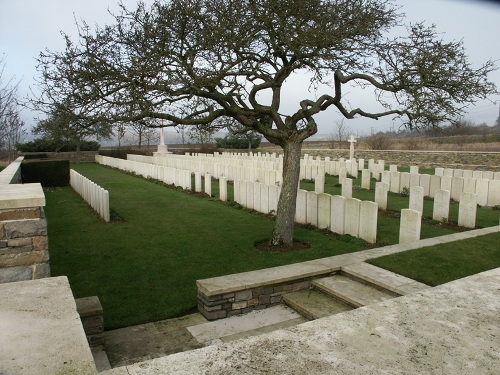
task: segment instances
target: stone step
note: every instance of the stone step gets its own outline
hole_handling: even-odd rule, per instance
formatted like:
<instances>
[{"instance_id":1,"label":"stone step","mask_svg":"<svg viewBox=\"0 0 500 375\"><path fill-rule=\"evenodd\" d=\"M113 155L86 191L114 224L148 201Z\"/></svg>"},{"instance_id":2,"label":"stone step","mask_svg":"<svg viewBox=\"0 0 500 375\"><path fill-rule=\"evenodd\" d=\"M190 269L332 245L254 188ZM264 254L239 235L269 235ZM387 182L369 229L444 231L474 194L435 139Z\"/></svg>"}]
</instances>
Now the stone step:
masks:
<instances>
[{"instance_id":1,"label":"stone step","mask_svg":"<svg viewBox=\"0 0 500 375\"><path fill-rule=\"evenodd\" d=\"M362 283L340 274L339 274L315 280L312 283L313 287L329 295L340 299L356 307L359 307L383 301L389 299L394 298L394 296L383 291Z\"/></svg>"},{"instance_id":2,"label":"stone step","mask_svg":"<svg viewBox=\"0 0 500 375\"><path fill-rule=\"evenodd\" d=\"M354 308L337 299L335 299L328 295L317 290L310 289L308 290L303 290L287 294L283 296L283 302L297 311L303 316L309 320L313 320L343 312L352 310Z\"/></svg>"},{"instance_id":3,"label":"stone step","mask_svg":"<svg viewBox=\"0 0 500 375\"><path fill-rule=\"evenodd\" d=\"M227 318L187 327L192 336L200 343L204 345L209 345L213 343L219 343L226 338L234 337L245 332L253 331L258 333L260 329L283 323L301 318L301 315L285 305L277 305L266 309L253 311L243 315L238 315Z\"/></svg>"}]
</instances>

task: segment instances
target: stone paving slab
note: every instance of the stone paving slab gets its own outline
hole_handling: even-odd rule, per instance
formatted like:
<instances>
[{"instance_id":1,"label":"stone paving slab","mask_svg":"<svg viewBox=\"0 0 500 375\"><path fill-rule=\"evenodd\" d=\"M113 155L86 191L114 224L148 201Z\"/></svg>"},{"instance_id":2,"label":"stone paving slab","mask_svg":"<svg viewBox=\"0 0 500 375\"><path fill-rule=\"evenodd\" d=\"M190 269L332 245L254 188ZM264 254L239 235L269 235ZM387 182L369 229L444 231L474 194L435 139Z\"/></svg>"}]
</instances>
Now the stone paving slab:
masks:
<instances>
[{"instance_id":1,"label":"stone paving slab","mask_svg":"<svg viewBox=\"0 0 500 375\"><path fill-rule=\"evenodd\" d=\"M113 330L104 332L104 348L112 367L118 367L183 351L190 350L203 347L189 332L186 327L195 324L200 324L208 321L200 314L192 314L184 317Z\"/></svg>"},{"instance_id":2,"label":"stone paving slab","mask_svg":"<svg viewBox=\"0 0 500 375\"><path fill-rule=\"evenodd\" d=\"M46 375L69 374L93 374L97 372L76 307L75 302L67 277L55 277L26 281L14 282L0 285L0 374Z\"/></svg>"},{"instance_id":3,"label":"stone paving slab","mask_svg":"<svg viewBox=\"0 0 500 375\"><path fill-rule=\"evenodd\" d=\"M284 322L295 319L300 318L300 314L289 308L283 305L279 305L261 310L255 310L244 315L239 315L189 327L187 329L199 343L206 345L211 343L215 340L240 333L275 324Z\"/></svg>"},{"instance_id":4,"label":"stone paving slab","mask_svg":"<svg viewBox=\"0 0 500 375\"><path fill-rule=\"evenodd\" d=\"M500 353L498 343L500 335L500 300L499 296L500 280L500 268L486 272L412 294L357 309L347 313L340 314L299 325L295 327L225 344L217 345L136 364L127 367L128 375L185 374L223 374L227 375L272 374L337 374L348 375L371 374L439 374L470 375L495 374L500 366Z\"/></svg>"},{"instance_id":5,"label":"stone paving slab","mask_svg":"<svg viewBox=\"0 0 500 375\"><path fill-rule=\"evenodd\" d=\"M359 282L345 276L339 274L328 277L315 280L312 283L314 287L330 295L341 299L354 306L359 307L368 305L390 299L395 297L368 285Z\"/></svg>"},{"instance_id":6,"label":"stone paving slab","mask_svg":"<svg viewBox=\"0 0 500 375\"><path fill-rule=\"evenodd\" d=\"M349 274L362 279L373 284L401 295L407 294L407 293L430 288L428 285L421 283L409 278L381 268L364 262L357 263L342 267L341 270Z\"/></svg>"},{"instance_id":7,"label":"stone paving slab","mask_svg":"<svg viewBox=\"0 0 500 375\"><path fill-rule=\"evenodd\" d=\"M305 317L311 320L317 319L343 312L352 310L354 307L348 305L321 292L314 289L310 289L289 293L283 297L283 301L288 305L296 310Z\"/></svg>"}]
</instances>

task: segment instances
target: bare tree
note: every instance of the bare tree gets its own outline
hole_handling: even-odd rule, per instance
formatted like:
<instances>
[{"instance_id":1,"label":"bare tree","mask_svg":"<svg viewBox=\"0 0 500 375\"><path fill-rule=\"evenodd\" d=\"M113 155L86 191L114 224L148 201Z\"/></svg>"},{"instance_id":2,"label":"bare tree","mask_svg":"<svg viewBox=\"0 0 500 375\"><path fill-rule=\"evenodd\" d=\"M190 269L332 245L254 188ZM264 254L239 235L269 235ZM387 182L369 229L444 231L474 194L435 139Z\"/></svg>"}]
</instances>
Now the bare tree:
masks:
<instances>
[{"instance_id":1,"label":"bare tree","mask_svg":"<svg viewBox=\"0 0 500 375\"><path fill-rule=\"evenodd\" d=\"M7 149L9 161L16 157L15 156L16 144L19 143L26 134L26 130L24 128L25 124L20 115L20 107L17 101L17 92L19 83L14 81L14 78L7 79L4 72L5 68L4 55L0 59L0 147Z\"/></svg>"},{"instance_id":2,"label":"bare tree","mask_svg":"<svg viewBox=\"0 0 500 375\"><path fill-rule=\"evenodd\" d=\"M432 127L459 117L470 103L496 92L495 86L487 80L487 74L495 68L491 60L475 70L469 65L462 42L445 42L435 28L417 24L406 27L406 35L394 38L386 37L388 30L403 26L403 16L390 0L173 0L166 2L156 2L149 8L141 2L135 10L127 10L123 5L121 13L115 16L115 24L92 30L85 24L79 26L79 40L75 42L66 37L66 51L41 53L39 63L41 96L33 102L41 109L70 95L86 115L97 121L103 116L109 121L138 121L145 118L161 118L171 126L181 125L208 126L219 117L232 117L245 127L261 134L270 142L283 147L283 182L271 245L291 245L293 241L294 218L302 142L317 132L315 115L332 108L348 119L360 116L375 119L390 116L399 118L406 127ZM323 90L303 99L298 107L286 113L281 103L286 84L298 72L308 73L314 86ZM343 95L344 86L356 84L373 89L384 110L373 112L348 106Z\"/></svg>"},{"instance_id":3,"label":"bare tree","mask_svg":"<svg viewBox=\"0 0 500 375\"><path fill-rule=\"evenodd\" d=\"M330 135L329 140L331 145L330 148L335 148L335 144L338 144L338 147L341 148L348 142L349 136L353 133L349 126L345 123L345 119L343 118L340 120L334 122L334 129Z\"/></svg>"}]
</instances>

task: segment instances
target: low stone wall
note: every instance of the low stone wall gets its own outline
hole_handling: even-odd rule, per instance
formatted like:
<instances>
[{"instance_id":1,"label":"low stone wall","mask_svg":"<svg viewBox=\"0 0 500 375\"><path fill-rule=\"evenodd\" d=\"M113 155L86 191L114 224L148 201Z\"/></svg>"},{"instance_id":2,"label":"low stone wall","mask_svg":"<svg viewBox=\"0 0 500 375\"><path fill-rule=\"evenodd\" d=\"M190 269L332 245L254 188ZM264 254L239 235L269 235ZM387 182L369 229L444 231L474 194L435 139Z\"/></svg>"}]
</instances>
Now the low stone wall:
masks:
<instances>
[{"instance_id":1,"label":"low stone wall","mask_svg":"<svg viewBox=\"0 0 500 375\"><path fill-rule=\"evenodd\" d=\"M212 296L208 296L198 289L198 310L206 319L211 320L221 319L235 315L244 314L253 310L257 310L264 309L272 305L281 304L283 294L311 288L311 282L313 278L303 278L287 282L274 284L227 293ZM330 274L324 274L325 277Z\"/></svg>"},{"instance_id":2,"label":"low stone wall","mask_svg":"<svg viewBox=\"0 0 500 375\"><path fill-rule=\"evenodd\" d=\"M35 208L7 209L0 210L0 283L10 282L43 278L51 276L50 275L47 229L47 221L41 207L33 207Z\"/></svg>"},{"instance_id":3,"label":"low stone wall","mask_svg":"<svg viewBox=\"0 0 500 375\"><path fill-rule=\"evenodd\" d=\"M24 158L21 156L11 163L4 169L0 173L0 185L12 184L16 184L21 183L21 164Z\"/></svg>"},{"instance_id":4,"label":"low stone wall","mask_svg":"<svg viewBox=\"0 0 500 375\"><path fill-rule=\"evenodd\" d=\"M45 198L43 190L39 183L33 184L10 184L0 185L0 283L43 278L50 276L47 228L47 220L44 214Z\"/></svg>"},{"instance_id":5,"label":"low stone wall","mask_svg":"<svg viewBox=\"0 0 500 375\"><path fill-rule=\"evenodd\" d=\"M381 160L385 160L385 165L394 164L401 166L409 166L414 165L423 168L434 168L438 167L496 171L500 171L500 152L470 152L448 151L424 151L402 150L355 150L355 157L358 158ZM303 147L302 155L307 154L313 156L329 157L333 159L344 158L349 159L349 150L325 149L311 149ZM277 148L266 147L256 150L262 152L273 152L282 153L282 148Z\"/></svg>"},{"instance_id":6,"label":"low stone wall","mask_svg":"<svg viewBox=\"0 0 500 375\"><path fill-rule=\"evenodd\" d=\"M103 308L97 296L91 296L77 299L75 300L77 309L79 315L90 347L95 347L104 344L104 329Z\"/></svg>"}]
</instances>

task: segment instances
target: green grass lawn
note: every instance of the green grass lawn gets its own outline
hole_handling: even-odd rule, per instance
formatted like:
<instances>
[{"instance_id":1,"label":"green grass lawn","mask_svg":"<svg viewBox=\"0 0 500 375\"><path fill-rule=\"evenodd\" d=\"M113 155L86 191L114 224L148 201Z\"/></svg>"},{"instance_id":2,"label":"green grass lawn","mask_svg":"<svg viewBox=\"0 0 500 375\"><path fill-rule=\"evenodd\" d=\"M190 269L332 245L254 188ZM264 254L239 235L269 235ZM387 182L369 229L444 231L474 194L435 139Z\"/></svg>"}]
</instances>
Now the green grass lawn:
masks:
<instances>
[{"instance_id":1,"label":"green grass lawn","mask_svg":"<svg viewBox=\"0 0 500 375\"><path fill-rule=\"evenodd\" d=\"M196 307L196 280L206 278L293 263L362 250L368 247L364 241L347 236L326 236L319 231L296 227L295 238L313 245L311 249L288 253L269 253L256 250L253 245L257 241L269 238L274 224L272 218L223 204L215 198L200 198L110 168L92 164L78 164L71 167L110 191L110 205L113 213L124 220L105 223L99 219L81 198L68 187L46 191L51 271L53 276L67 275L76 298L97 295L103 305L106 330L179 316ZM380 244L398 243L399 219L392 215L379 215L378 234ZM453 231L427 219L422 226L422 238L444 235ZM498 225L498 211L478 210L482 226ZM389 208L408 207L408 196L389 195ZM327 176L327 193L339 194L336 177ZM373 199L374 191L355 190L353 195L361 200ZM212 194L218 198L218 185L215 179L212 185ZM432 210L432 201L426 201L426 210ZM232 200L232 186L228 185L228 195ZM310 188L312 184L304 182L303 187Z\"/></svg>"},{"instance_id":2,"label":"green grass lawn","mask_svg":"<svg viewBox=\"0 0 500 375\"><path fill-rule=\"evenodd\" d=\"M500 232L446 244L439 245L403 252L370 260L367 262L377 266L411 278L432 286L438 285L494 268L500 267Z\"/></svg>"},{"instance_id":3,"label":"green grass lawn","mask_svg":"<svg viewBox=\"0 0 500 375\"><path fill-rule=\"evenodd\" d=\"M178 316L196 307L196 280L205 278L292 263L362 250L367 245L362 241L345 235L339 240L305 228L296 228L296 238L311 244L311 249L288 253L267 253L256 250L253 245L255 241L270 238L274 222L270 218L227 206L214 199L201 199L97 164L79 164L72 167L110 191L110 207L125 221L104 223L91 210L69 187L46 191L48 225L52 276L67 275L76 298L97 295L103 305L106 329L110 329L164 319Z\"/></svg>"}]
</instances>

